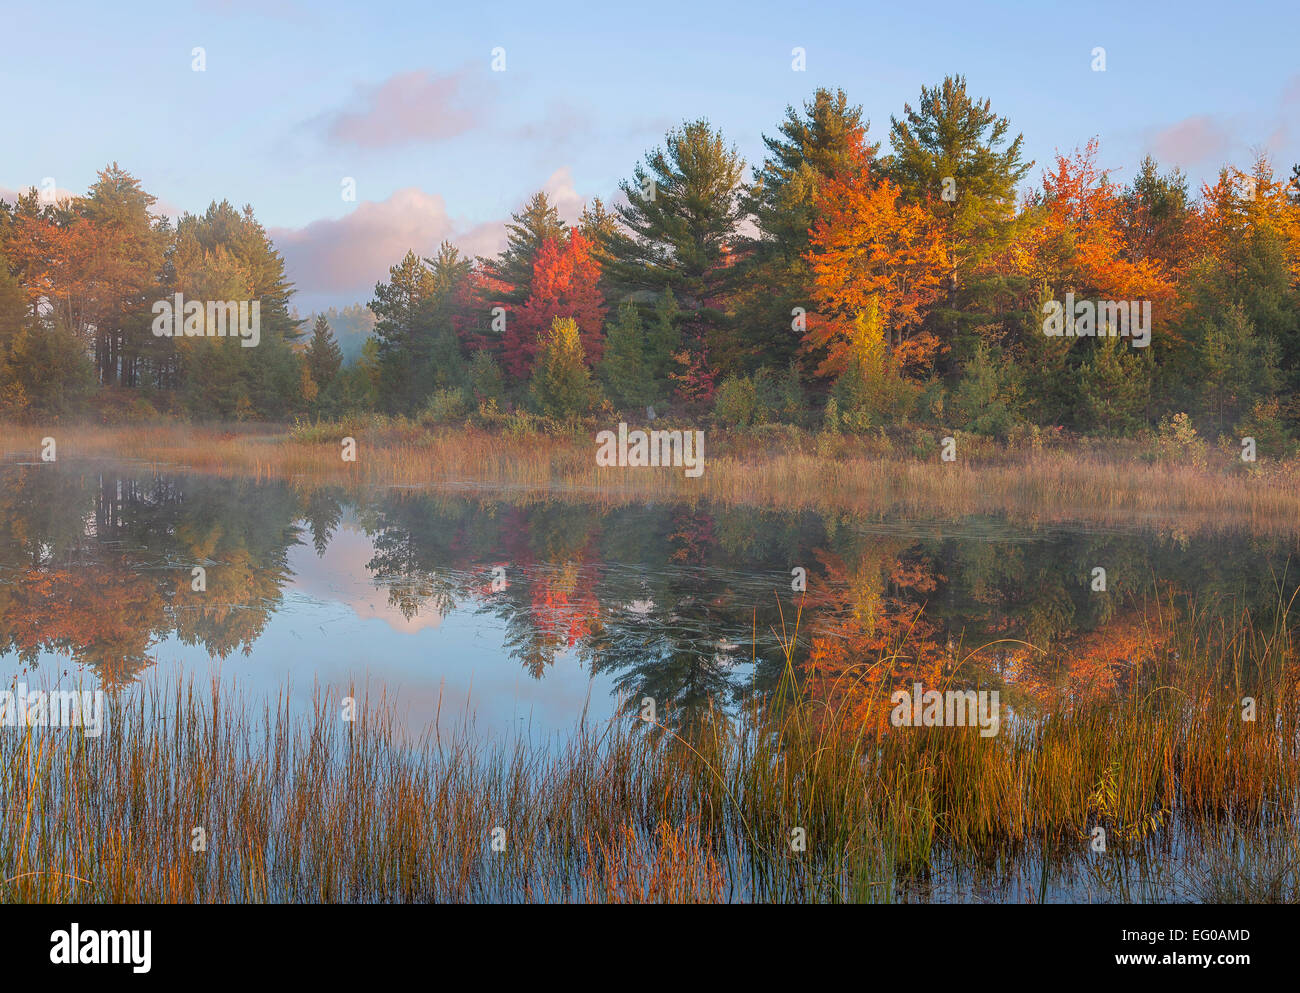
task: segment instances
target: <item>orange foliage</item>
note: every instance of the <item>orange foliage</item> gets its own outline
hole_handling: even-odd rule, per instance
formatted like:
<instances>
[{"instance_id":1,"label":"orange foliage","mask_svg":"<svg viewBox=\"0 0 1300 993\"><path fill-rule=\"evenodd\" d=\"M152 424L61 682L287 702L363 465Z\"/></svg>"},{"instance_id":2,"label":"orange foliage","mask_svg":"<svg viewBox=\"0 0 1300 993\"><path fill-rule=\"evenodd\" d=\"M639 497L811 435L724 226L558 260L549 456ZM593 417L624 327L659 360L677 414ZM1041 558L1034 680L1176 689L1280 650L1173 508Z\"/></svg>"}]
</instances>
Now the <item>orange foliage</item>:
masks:
<instances>
[{"instance_id":1,"label":"orange foliage","mask_svg":"<svg viewBox=\"0 0 1300 993\"><path fill-rule=\"evenodd\" d=\"M123 571L109 565L87 564L68 569L43 571L30 569L8 588L0 628L0 645L7 643L22 656L44 651L64 652L77 662L96 666L105 685L117 685L129 681L144 664L146 654L156 640L156 632L166 627L165 601L158 588L146 573Z\"/></svg>"},{"instance_id":2,"label":"orange foliage","mask_svg":"<svg viewBox=\"0 0 1300 993\"><path fill-rule=\"evenodd\" d=\"M903 341L922 321L926 309L938 296L951 264L941 225L923 205L902 200L899 187L888 180L871 176L868 152L859 141L851 155L849 167L825 180L818 193L819 216L810 232L809 262L812 270L814 300L821 312L810 322L806 343L813 348L828 348L834 354L844 350L841 342L857 314L874 313L895 344Z\"/></svg>"},{"instance_id":3,"label":"orange foliage","mask_svg":"<svg viewBox=\"0 0 1300 993\"><path fill-rule=\"evenodd\" d=\"M938 628L923 617L923 604L911 595L932 592L940 579L922 562L898 558L895 549L886 547L865 558L851 569L840 557L820 551L816 552L826 574L814 587L824 592L809 598L810 605L819 608L805 670L808 693L836 707L848 707L855 721L883 726L889 715L888 697L896 683L917 678L932 684L941 679L944 666L951 661L946 649L938 644Z\"/></svg>"},{"instance_id":4,"label":"orange foliage","mask_svg":"<svg viewBox=\"0 0 1300 993\"><path fill-rule=\"evenodd\" d=\"M1231 166L1225 169L1215 184L1202 186L1204 252L1222 261L1227 257L1231 248L1251 232L1266 232L1276 237L1284 245L1293 281L1300 284L1300 204L1289 195L1289 184L1276 180L1268 163L1261 159L1250 174Z\"/></svg>"},{"instance_id":5,"label":"orange foliage","mask_svg":"<svg viewBox=\"0 0 1300 993\"><path fill-rule=\"evenodd\" d=\"M606 310L599 286L600 266L594 254L592 241L578 230L572 230L562 242L549 238L540 246L534 266L530 295L521 310L508 320L504 343L507 368L516 377L523 378L529 373L541 348L540 336L549 331L555 318L573 318L577 323L585 357L589 365L598 362L604 349L602 331Z\"/></svg>"},{"instance_id":6,"label":"orange foliage","mask_svg":"<svg viewBox=\"0 0 1300 993\"><path fill-rule=\"evenodd\" d=\"M1166 301L1172 297L1173 286L1162 264L1150 259L1130 260L1124 254L1125 241L1121 231L1121 203L1117 187L1096 171L1098 143L1095 137L1081 150L1068 157L1058 153L1055 170L1042 178L1046 209L1041 223L1029 229L1012 253L1016 268L1059 290L1089 291L1105 299L1143 299Z\"/></svg>"}]
</instances>

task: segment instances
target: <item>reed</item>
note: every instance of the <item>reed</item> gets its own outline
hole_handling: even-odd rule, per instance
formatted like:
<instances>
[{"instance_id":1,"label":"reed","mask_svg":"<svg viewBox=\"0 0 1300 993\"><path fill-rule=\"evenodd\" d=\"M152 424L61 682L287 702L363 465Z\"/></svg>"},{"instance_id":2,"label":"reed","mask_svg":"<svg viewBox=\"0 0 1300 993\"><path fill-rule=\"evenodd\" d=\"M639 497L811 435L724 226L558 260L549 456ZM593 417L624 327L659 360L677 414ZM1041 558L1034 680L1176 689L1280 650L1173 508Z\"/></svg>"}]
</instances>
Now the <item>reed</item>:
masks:
<instances>
[{"instance_id":1,"label":"reed","mask_svg":"<svg viewBox=\"0 0 1300 993\"><path fill-rule=\"evenodd\" d=\"M1042 866L1044 883L1095 867L1153 863L1171 881L1140 899L1279 899L1296 892L1294 845L1285 841L1300 799L1300 712L1295 699L1295 651L1284 611L1267 625L1183 612L1161 658L1135 673L1116 699L1063 700L1053 707L1004 715L1000 734L983 739L976 728L894 728L852 707L821 702L799 682L798 618L784 638L788 677L775 695L737 714L714 708L686 729L621 717L601 727L581 724L562 743L404 730L385 699L361 699L355 721L344 721L338 700L318 691L311 712L291 712L286 692L258 707L219 685L149 683L112 701L103 736L43 728L0 728L0 901L222 902L389 901L884 901L912 899L957 876L995 882L1014 867ZM1116 871L1097 898L1129 899L1128 873ZM1097 827L1106 831L1107 855L1091 851ZM1241 719L1245 696L1255 699L1255 721ZM863 662L866 670L894 663L884 656ZM202 828L207 847L197 851L195 828Z\"/></svg>"},{"instance_id":2,"label":"reed","mask_svg":"<svg viewBox=\"0 0 1300 993\"><path fill-rule=\"evenodd\" d=\"M1219 527L1226 522L1264 534L1291 535L1300 530L1300 464L1272 461L1250 466L1225 456L1212 466L1146 461L1134 445L1004 449L972 440L957 463L941 463L936 450L932 458L838 438L830 448L796 432L756 443L753 437L709 433L704 476L692 480L679 469L601 468L594 463L595 442L587 433L515 435L472 428L428 428L409 421L365 418L350 422L300 427L201 427L172 423L111 427L85 425L54 430L0 424L0 454L9 459L36 459L42 437L55 430L60 458L114 457L203 473L347 486L384 485L511 491L516 498L549 498L569 492L603 503L706 500L725 504L949 519L972 514L1003 514L1013 519L1131 524L1134 520L1189 529ZM345 436L357 440L357 462L343 462L339 442Z\"/></svg>"}]
</instances>

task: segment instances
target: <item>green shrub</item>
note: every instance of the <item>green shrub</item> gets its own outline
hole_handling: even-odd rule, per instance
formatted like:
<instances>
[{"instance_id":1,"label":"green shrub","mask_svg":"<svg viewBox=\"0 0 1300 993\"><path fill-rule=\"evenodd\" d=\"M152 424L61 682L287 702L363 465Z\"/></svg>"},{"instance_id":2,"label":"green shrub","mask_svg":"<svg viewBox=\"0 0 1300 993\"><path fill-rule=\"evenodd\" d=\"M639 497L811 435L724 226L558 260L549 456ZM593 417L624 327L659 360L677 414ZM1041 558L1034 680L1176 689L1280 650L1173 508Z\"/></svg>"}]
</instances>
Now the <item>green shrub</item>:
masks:
<instances>
[{"instance_id":1,"label":"green shrub","mask_svg":"<svg viewBox=\"0 0 1300 993\"><path fill-rule=\"evenodd\" d=\"M491 401L498 404L504 400L505 390L502 372L497 362L488 352L481 350L475 352L468 367L468 384L474 400L480 404L486 401Z\"/></svg>"},{"instance_id":2,"label":"green shrub","mask_svg":"<svg viewBox=\"0 0 1300 993\"><path fill-rule=\"evenodd\" d=\"M888 366L880 370L864 369L854 364L835 383L831 395L836 402L840 429L850 433L864 433L872 429L907 421L914 411L917 390Z\"/></svg>"},{"instance_id":3,"label":"green shrub","mask_svg":"<svg viewBox=\"0 0 1300 993\"><path fill-rule=\"evenodd\" d=\"M546 418L532 414L525 410L519 409L505 414L503 422L505 434L512 438L519 438L532 436L540 433L544 430Z\"/></svg>"},{"instance_id":4,"label":"green shrub","mask_svg":"<svg viewBox=\"0 0 1300 993\"><path fill-rule=\"evenodd\" d=\"M1078 374L1078 418L1082 427L1098 434L1118 436L1132 433L1142 425L1151 386L1152 362L1148 355L1138 353L1118 337L1107 337L1098 340L1089 357L1080 368Z\"/></svg>"},{"instance_id":5,"label":"green shrub","mask_svg":"<svg viewBox=\"0 0 1300 993\"><path fill-rule=\"evenodd\" d=\"M409 422L403 417L387 417L378 413L355 413L346 415L335 420L320 420L314 423L308 420L296 420L289 434L296 441L306 443L329 443L336 444L341 437L357 437L370 430L379 431L396 428L410 428Z\"/></svg>"},{"instance_id":6,"label":"green shrub","mask_svg":"<svg viewBox=\"0 0 1300 993\"><path fill-rule=\"evenodd\" d=\"M968 364L953 393L953 405L964 427L973 433L1005 439L1017 421L1012 405L1016 386L1015 368L1010 362L1001 367L993 361L985 345L981 343L976 347L974 356Z\"/></svg>"},{"instance_id":7,"label":"green shrub","mask_svg":"<svg viewBox=\"0 0 1300 993\"><path fill-rule=\"evenodd\" d=\"M421 425L460 423L465 420L469 412L469 404L463 391L455 388L436 390L426 402L417 419Z\"/></svg>"},{"instance_id":8,"label":"green shrub","mask_svg":"<svg viewBox=\"0 0 1300 993\"><path fill-rule=\"evenodd\" d=\"M755 412L755 423L802 424L805 414L805 398L799 379L797 366L793 362L784 376L770 369L761 369L753 377L756 407Z\"/></svg>"},{"instance_id":9,"label":"green shrub","mask_svg":"<svg viewBox=\"0 0 1300 993\"><path fill-rule=\"evenodd\" d=\"M534 368L530 389L532 399L538 413L559 420L569 420L586 413L597 399L590 373L587 368L577 325L573 319L556 317L545 346Z\"/></svg>"},{"instance_id":10,"label":"green shrub","mask_svg":"<svg viewBox=\"0 0 1300 993\"><path fill-rule=\"evenodd\" d=\"M823 412L823 433L831 435L839 435L840 427L840 418L837 398L832 394L827 400Z\"/></svg>"},{"instance_id":11,"label":"green shrub","mask_svg":"<svg viewBox=\"0 0 1300 993\"><path fill-rule=\"evenodd\" d=\"M714 405L714 415L720 424L730 427L748 427L756 422L759 407L758 396L754 381L747 377L737 377L733 375L724 380L716 391Z\"/></svg>"},{"instance_id":12,"label":"green shrub","mask_svg":"<svg viewBox=\"0 0 1300 993\"><path fill-rule=\"evenodd\" d=\"M1257 456L1283 458L1291 451L1292 441L1283 421L1280 402L1275 398L1256 400L1251 410L1235 427L1237 446L1242 438L1251 437L1255 439Z\"/></svg>"}]
</instances>

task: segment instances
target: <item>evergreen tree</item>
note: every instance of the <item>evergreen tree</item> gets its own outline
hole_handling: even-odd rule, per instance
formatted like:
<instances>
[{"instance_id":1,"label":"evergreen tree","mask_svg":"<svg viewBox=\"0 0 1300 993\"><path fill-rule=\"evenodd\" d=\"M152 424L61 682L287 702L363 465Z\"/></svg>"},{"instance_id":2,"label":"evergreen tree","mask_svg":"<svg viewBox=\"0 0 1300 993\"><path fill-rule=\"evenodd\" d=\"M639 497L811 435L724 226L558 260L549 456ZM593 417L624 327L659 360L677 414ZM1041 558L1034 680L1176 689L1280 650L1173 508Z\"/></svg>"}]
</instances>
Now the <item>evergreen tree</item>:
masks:
<instances>
[{"instance_id":1,"label":"evergreen tree","mask_svg":"<svg viewBox=\"0 0 1300 993\"><path fill-rule=\"evenodd\" d=\"M19 283L10 273L10 269L5 255L0 251L0 355L18 333L24 328L28 315L25 301Z\"/></svg>"},{"instance_id":2,"label":"evergreen tree","mask_svg":"<svg viewBox=\"0 0 1300 993\"><path fill-rule=\"evenodd\" d=\"M389 411L412 410L421 405L433 387L418 374L428 368L432 353L430 337L431 313L436 297L436 285L433 275L414 252L408 251L400 263L390 268L390 282L376 284L374 299L369 306L378 319L375 327L380 395Z\"/></svg>"},{"instance_id":3,"label":"evergreen tree","mask_svg":"<svg viewBox=\"0 0 1300 993\"><path fill-rule=\"evenodd\" d=\"M190 409L201 416L284 416L296 407L300 392L300 366L291 347L301 336L301 321L290 315L290 303L293 287L287 278L284 261L248 205L241 212L226 201L211 204L203 215L184 215L178 224L174 246L168 258L170 288L192 301L246 301L258 303L259 345L245 348L236 337L156 338L157 354L172 361L170 368L160 360L160 385L180 385Z\"/></svg>"},{"instance_id":4,"label":"evergreen tree","mask_svg":"<svg viewBox=\"0 0 1300 993\"><path fill-rule=\"evenodd\" d=\"M382 378L382 368L380 360L380 342L373 334L363 342L360 354L352 371L356 375L349 377L350 394L355 404L369 409L377 407Z\"/></svg>"},{"instance_id":5,"label":"evergreen tree","mask_svg":"<svg viewBox=\"0 0 1300 993\"><path fill-rule=\"evenodd\" d=\"M557 317L554 321L544 349L535 367L531 387L532 398L539 413L558 419L568 419L586 413L594 399L591 377L586 365L577 323L571 319Z\"/></svg>"},{"instance_id":6,"label":"evergreen tree","mask_svg":"<svg viewBox=\"0 0 1300 993\"><path fill-rule=\"evenodd\" d=\"M1023 395L1026 413L1033 422L1042 425L1060 425L1074 421L1073 412L1077 406L1078 378L1067 347L1062 347L1061 339L1045 336L1042 326L1044 306L1055 297L1048 287L1043 286L1028 307L1020 309L1009 315L1004 324L1009 325L1007 338L1015 342L1014 351L1006 357L1014 360L1022 375Z\"/></svg>"},{"instance_id":7,"label":"evergreen tree","mask_svg":"<svg viewBox=\"0 0 1300 993\"><path fill-rule=\"evenodd\" d=\"M79 271L65 285L70 292L56 295L55 317L76 334L86 328L93 337L93 354L100 382L129 386L138 385L142 361L152 344L148 314L151 301L161 296L159 278L170 227L151 215L157 198L144 191L139 181L114 163L100 172L88 195L73 202L67 241Z\"/></svg>"},{"instance_id":8,"label":"evergreen tree","mask_svg":"<svg viewBox=\"0 0 1300 993\"><path fill-rule=\"evenodd\" d=\"M636 304L626 302L619 308L615 320L606 325L605 351L600 371L607 394L619 409L640 408L653 402L655 385L651 376L647 359L645 330Z\"/></svg>"},{"instance_id":9,"label":"evergreen tree","mask_svg":"<svg viewBox=\"0 0 1300 993\"><path fill-rule=\"evenodd\" d=\"M1226 430L1251 409L1257 400L1269 398L1278 385L1277 344L1259 336L1242 305L1235 304L1228 307L1221 319L1208 321L1198 352L1202 400L1213 428L1219 431Z\"/></svg>"},{"instance_id":10,"label":"evergreen tree","mask_svg":"<svg viewBox=\"0 0 1300 993\"><path fill-rule=\"evenodd\" d=\"M422 378L438 389L456 388L464 384L465 364L457 331L457 321L463 317L464 295L462 291L472 275L472 261L449 242L443 241L435 257L424 260L429 269L432 295L428 317L429 363L427 370L421 370Z\"/></svg>"},{"instance_id":11,"label":"evergreen tree","mask_svg":"<svg viewBox=\"0 0 1300 993\"><path fill-rule=\"evenodd\" d=\"M995 363L987 346L982 342L976 345L972 359L966 366L953 394L954 405L966 428L974 433L1002 437L1008 433L1016 421L1014 406L1018 369L1011 363Z\"/></svg>"},{"instance_id":12,"label":"evergreen tree","mask_svg":"<svg viewBox=\"0 0 1300 993\"><path fill-rule=\"evenodd\" d=\"M473 398L480 403L487 401L501 403L505 398L504 381L501 368L488 351L479 350L474 353L468 367L468 381Z\"/></svg>"},{"instance_id":13,"label":"evergreen tree","mask_svg":"<svg viewBox=\"0 0 1300 993\"><path fill-rule=\"evenodd\" d=\"M1016 230L1016 188L1034 163L1021 161L1022 134L1009 139L1010 121L993 113L989 100L977 101L968 95L964 76L949 77L938 88L923 87L917 108L905 103L903 117L891 117L890 141L893 153L883 162L885 174L901 188L905 200L925 204L943 224L950 262L947 291L932 309L926 326L960 358L969 352L961 333L998 316L998 300L1006 290L1000 277L987 278L980 270L981 263L1008 245Z\"/></svg>"},{"instance_id":14,"label":"evergreen tree","mask_svg":"<svg viewBox=\"0 0 1300 993\"><path fill-rule=\"evenodd\" d=\"M1181 267L1188 251L1192 209L1186 176L1178 168L1161 175L1154 158L1145 156L1133 181L1120 197L1123 209L1122 226L1127 259L1134 262L1148 260L1159 263L1174 272Z\"/></svg>"},{"instance_id":15,"label":"evergreen tree","mask_svg":"<svg viewBox=\"0 0 1300 993\"><path fill-rule=\"evenodd\" d=\"M618 235L618 217L608 210L599 197L594 197L584 208L579 221L579 228L592 244L593 254L603 271L610 259L609 247Z\"/></svg>"},{"instance_id":16,"label":"evergreen tree","mask_svg":"<svg viewBox=\"0 0 1300 993\"><path fill-rule=\"evenodd\" d=\"M624 295L645 290L659 292L669 287L690 306L691 316L684 327L689 338L699 341L719 333L726 325L724 294L731 283L730 259L741 214L739 202L744 163L736 149L704 120L696 120L669 131L662 146L647 153L645 163L636 165L633 179L619 184L628 202L615 208L625 230L616 235L608 245L607 280Z\"/></svg>"},{"instance_id":17,"label":"evergreen tree","mask_svg":"<svg viewBox=\"0 0 1300 993\"><path fill-rule=\"evenodd\" d=\"M1125 339L1110 336L1098 339L1079 371L1079 426L1094 433L1114 435L1128 434L1142 425L1150 392L1151 374L1150 360L1148 354L1136 354Z\"/></svg>"},{"instance_id":18,"label":"evergreen tree","mask_svg":"<svg viewBox=\"0 0 1300 993\"><path fill-rule=\"evenodd\" d=\"M306 352L306 363L312 379L323 391L333 383L339 372L342 365L342 353L324 314L317 316L312 336Z\"/></svg>"},{"instance_id":19,"label":"evergreen tree","mask_svg":"<svg viewBox=\"0 0 1300 993\"><path fill-rule=\"evenodd\" d=\"M0 253L0 416L17 419L76 413L94 384L94 370L78 338L61 324L36 320L30 316L19 283L11 276L4 256Z\"/></svg>"},{"instance_id":20,"label":"evergreen tree","mask_svg":"<svg viewBox=\"0 0 1300 993\"><path fill-rule=\"evenodd\" d=\"M482 261L485 274L502 285L500 303L508 308L521 307L530 295L535 262L543 244L549 239L561 242L568 228L544 191L539 191L531 197L523 209L512 215L512 221L506 226L507 246L497 259Z\"/></svg>"},{"instance_id":21,"label":"evergreen tree","mask_svg":"<svg viewBox=\"0 0 1300 993\"><path fill-rule=\"evenodd\" d=\"M376 319L374 314L365 304L358 303L342 307L330 307L322 312L340 348L344 364L350 364L356 361L366 339L372 334Z\"/></svg>"},{"instance_id":22,"label":"evergreen tree","mask_svg":"<svg viewBox=\"0 0 1300 993\"><path fill-rule=\"evenodd\" d=\"M342 520L343 510L341 503L330 490L323 488L316 488L311 490L307 498L303 516L306 520L312 537L312 542L318 558L323 557Z\"/></svg>"},{"instance_id":23,"label":"evergreen tree","mask_svg":"<svg viewBox=\"0 0 1300 993\"><path fill-rule=\"evenodd\" d=\"M1255 335L1277 347L1274 355L1284 383L1291 392L1300 392L1300 265L1296 258L1300 243L1300 206L1284 195L1282 184L1274 180L1267 161L1259 160L1251 174L1225 169L1216 187L1206 191L1208 202L1204 211L1211 219L1211 243L1194 265L1188 266L1182 281L1186 315L1179 330L1183 339L1198 345L1208 328L1236 322L1229 312L1234 305L1241 308ZM1185 348L1166 374L1172 396L1177 396L1201 382L1204 374L1197 366L1204 352ZM1255 184L1255 197L1240 197L1235 191L1247 177Z\"/></svg>"},{"instance_id":24,"label":"evergreen tree","mask_svg":"<svg viewBox=\"0 0 1300 993\"><path fill-rule=\"evenodd\" d=\"M652 320L647 330L646 359L647 370L654 387L657 399L666 399L671 391L670 379L677 367L676 358L683 348L683 336L677 325L680 312L675 296L671 289L667 289L657 298L653 311Z\"/></svg>"},{"instance_id":25,"label":"evergreen tree","mask_svg":"<svg viewBox=\"0 0 1300 993\"><path fill-rule=\"evenodd\" d=\"M817 219L816 198L825 178L849 166L852 146L868 129L859 106L850 106L844 92L819 88L811 101L805 102L802 113L790 106L776 136L763 136L768 154L742 198L742 209L753 217L759 234L746 242L740 298L737 305L741 324L747 330L744 361L748 364L788 365L800 345L801 332L796 329L796 309L812 310L812 277L806 258L809 246L809 231ZM871 146L867 154L874 156L877 147Z\"/></svg>"},{"instance_id":26,"label":"evergreen tree","mask_svg":"<svg viewBox=\"0 0 1300 993\"><path fill-rule=\"evenodd\" d=\"M903 118L891 117L890 140L893 152L885 162L886 174L914 201L932 200L955 236L964 242L966 262L993 252L1006 239L1016 205L1016 187L1034 163L1021 161L1023 136L1018 134L1008 142L1010 127L1008 119L994 114L989 100L977 101L968 95L964 76L949 77L938 88L923 87L917 109L905 103Z\"/></svg>"}]
</instances>

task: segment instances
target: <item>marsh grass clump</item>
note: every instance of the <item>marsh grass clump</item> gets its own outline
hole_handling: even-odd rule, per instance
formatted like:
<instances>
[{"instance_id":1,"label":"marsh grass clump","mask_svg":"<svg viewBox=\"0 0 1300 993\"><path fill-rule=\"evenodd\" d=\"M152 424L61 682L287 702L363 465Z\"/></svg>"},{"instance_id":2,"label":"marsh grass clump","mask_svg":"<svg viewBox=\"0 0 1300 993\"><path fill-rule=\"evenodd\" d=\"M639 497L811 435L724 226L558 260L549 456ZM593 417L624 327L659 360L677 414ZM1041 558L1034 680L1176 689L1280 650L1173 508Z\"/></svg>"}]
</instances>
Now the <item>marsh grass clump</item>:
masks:
<instances>
[{"instance_id":1,"label":"marsh grass clump","mask_svg":"<svg viewBox=\"0 0 1300 993\"><path fill-rule=\"evenodd\" d=\"M966 432L956 432L958 461L940 465L938 433L911 430L877 437L802 432L787 425L777 431L708 432L708 466L698 479L641 467L598 467L596 432L618 421L563 422L517 411L493 414L493 429L370 414L284 426L247 424L231 430L166 422L116 427L80 426L59 438L59 460L94 457L127 458L223 476L292 480L321 485L472 486L547 497L576 490L605 503L708 500L726 505L948 519L988 513L1019 520L1130 523L1135 519L1181 527L1220 527L1229 522L1269 535L1295 535L1300 517L1300 460L1243 463L1235 454L1216 453L1215 464L1207 466L1201 448L1185 451L1180 440L1167 458L1148 459L1139 447L1049 446L1014 439L1005 446ZM12 460L36 459L47 430L0 424L0 453ZM357 461L341 459L341 440L350 437L357 443ZM688 419L675 426L698 427Z\"/></svg>"},{"instance_id":2,"label":"marsh grass clump","mask_svg":"<svg viewBox=\"0 0 1300 993\"><path fill-rule=\"evenodd\" d=\"M1087 876L1090 899L1284 899L1296 892L1293 824L1300 795L1300 715L1295 696L1294 648L1284 608L1268 624L1184 612L1163 655L1108 698L1086 698L1004 716L1000 734L983 738L976 727L897 728L863 717L861 707L813 699L799 683L797 634L787 638L787 676L775 694L736 713L712 707L686 727L622 716L598 728L583 722L564 741L543 743L434 731L412 738L385 699L360 699L354 721L342 720L339 700L319 691L308 713L291 711L286 694L257 708L220 685L149 684L112 701L102 737L45 728L0 728L0 899L8 901L302 902L543 901L885 901L921 898L961 877L978 886L1005 886L1009 874L1040 873L1039 900L1053 893L1050 882ZM1090 846L1098 827L1107 836L1104 859Z\"/></svg>"}]
</instances>

